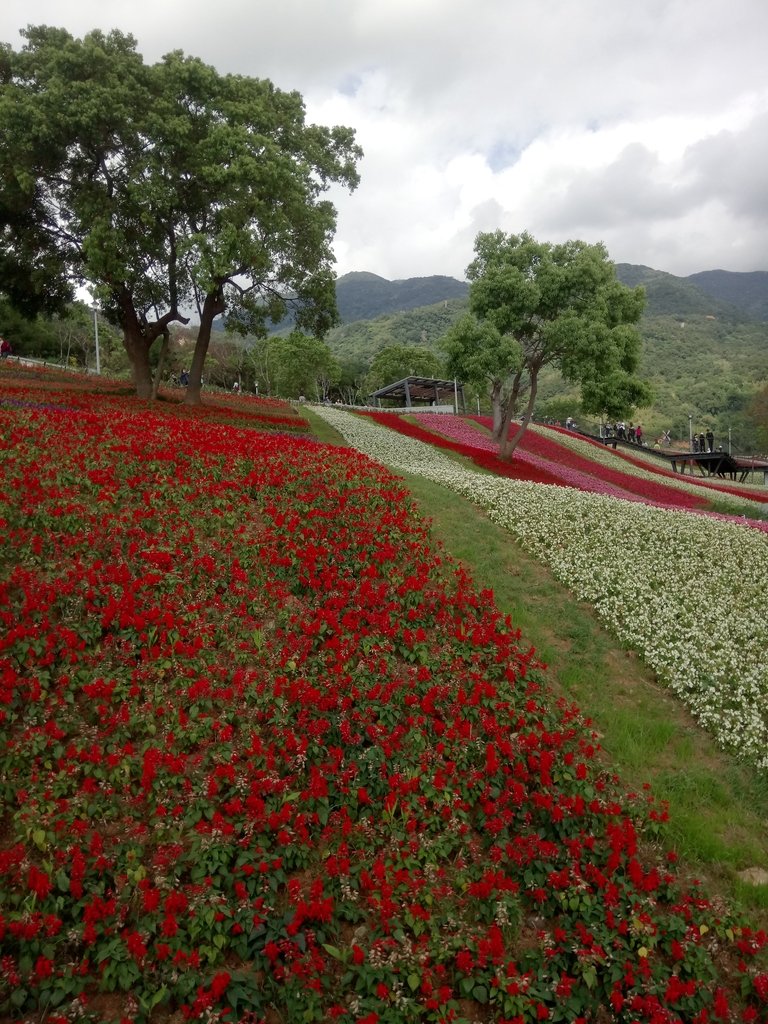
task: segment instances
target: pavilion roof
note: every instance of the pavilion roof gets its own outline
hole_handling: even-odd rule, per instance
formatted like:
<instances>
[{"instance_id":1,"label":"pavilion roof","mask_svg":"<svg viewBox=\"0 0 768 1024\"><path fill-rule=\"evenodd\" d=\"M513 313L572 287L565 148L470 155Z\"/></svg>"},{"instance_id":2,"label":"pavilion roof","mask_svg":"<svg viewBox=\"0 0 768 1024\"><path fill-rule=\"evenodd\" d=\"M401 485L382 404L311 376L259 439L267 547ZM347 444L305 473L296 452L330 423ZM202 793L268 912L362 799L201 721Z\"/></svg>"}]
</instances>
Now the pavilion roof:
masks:
<instances>
[{"instance_id":1,"label":"pavilion roof","mask_svg":"<svg viewBox=\"0 0 768 1024\"><path fill-rule=\"evenodd\" d=\"M409 376L401 380L385 386L372 393L370 397L376 399L386 398L391 399L402 399L435 400L447 397L453 400L457 387L460 392L464 385L453 380L443 380L435 378L413 376Z\"/></svg>"}]
</instances>

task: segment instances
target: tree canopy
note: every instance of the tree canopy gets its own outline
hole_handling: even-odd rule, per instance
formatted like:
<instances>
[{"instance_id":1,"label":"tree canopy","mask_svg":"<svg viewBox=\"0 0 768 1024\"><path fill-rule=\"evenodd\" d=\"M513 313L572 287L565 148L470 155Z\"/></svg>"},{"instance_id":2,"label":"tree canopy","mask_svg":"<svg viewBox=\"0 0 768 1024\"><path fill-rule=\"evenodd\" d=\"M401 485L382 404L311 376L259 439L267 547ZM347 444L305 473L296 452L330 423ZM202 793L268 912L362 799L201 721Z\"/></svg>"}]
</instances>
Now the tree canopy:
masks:
<instances>
[{"instance_id":1,"label":"tree canopy","mask_svg":"<svg viewBox=\"0 0 768 1024\"><path fill-rule=\"evenodd\" d=\"M502 456L511 457L529 423L535 402L539 372L546 366L556 366L567 381L580 384L583 410L612 417L628 414L634 405L650 400L649 388L635 375L641 351L641 337L636 326L643 312L644 294L642 287L630 289L620 283L604 246L575 240L557 244L536 241L530 234L508 235L498 231L479 234L475 241L475 258L466 270L470 286L470 316L459 322L446 339L450 372L490 386L491 397L501 403L502 384L507 384L509 395L503 417L497 415ZM518 397L527 389L528 398L519 428L512 434L510 427L518 411Z\"/></svg>"},{"instance_id":2,"label":"tree canopy","mask_svg":"<svg viewBox=\"0 0 768 1024\"><path fill-rule=\"evenodd\" d=\"M258 333L293 306L296 325L322 336L336 321L332 242L337 212L324 195L333 182L353 190L358 181L356 163L362 154L351 128L307 125L301 95L277 89L270 81L219 73L196 58L173 51L152 67L144 64L131 35L93 31L79 41L64 30L42 26L25 30L26 45L17 53L5 44L0 63L0 127L5 143L0 160L3 194L0 204L0 270L11 264L20 269L5 291L10 300L36 309L55 302L73 284L93 283L107 319L121 327L139 395L151 394L149 349L174 321L185 323L196 309L200 322L187 396L199 400L199 383L214 319L225 312L236 331Z\"/></svg>"},{"instance_id":3,"label":"tree canopy","mask_svg":"<svg viewBox=\"0 0 768 1024\"><path fill-rule=\"evenodd\" d=\"M364 389L369 394L380 388L410 376L443 377L444 369L439 357L428 349L422 347L394 344L381 349L374 358L370 369L364 381Z\"/></svg>"},{"instance_id":4,"label":"tree canopy","mask_svg":"<svg viewBox=\"0 0 768 1024\"><path fill-rule=\"evenodd\" d=\"M331 387L337 384L341 376L341 370L326 344L317 338L308 336L298 331L293 331L289 336L270 339L270 360L272 364L273 386L277 394L287 397L307 397L312 400L321 401L328 399Z\"/></svg>"},{"instance_id":5,"label":"tree canopy","mask_svg":"<svg viewBox=\"0 0 768 1024\"><path fill-rule=\"evenodd\" d=\"M478 319L473 313L467 313L456 321L442 341L442 346L446 352L448 371L452 376L460 377L486 391L490 398L495 432L498 437L502 428L503 412L506 403L516 404L521 382L522 360L521 346L511 334L503 334L489 321ZM512 393L504 388L511 379L513 388L517 381L517 389Z\"/></svg>"}]
</instances>

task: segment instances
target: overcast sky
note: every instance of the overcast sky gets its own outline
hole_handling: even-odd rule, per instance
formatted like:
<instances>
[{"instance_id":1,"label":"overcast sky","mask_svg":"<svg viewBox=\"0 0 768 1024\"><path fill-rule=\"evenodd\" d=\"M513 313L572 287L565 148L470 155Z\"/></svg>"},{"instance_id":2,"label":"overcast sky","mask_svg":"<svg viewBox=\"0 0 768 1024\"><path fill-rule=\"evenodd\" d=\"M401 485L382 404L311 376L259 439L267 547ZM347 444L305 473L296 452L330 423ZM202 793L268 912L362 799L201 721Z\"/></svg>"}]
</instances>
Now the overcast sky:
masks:
<instances>
[{"instance_id":1,"label":"overcast sky","mask_svg":"<svg viewBox=\"0 0 768 1024\"><path fill-rule=\"evenodd\" d=\"M130 31L147 63L176 48L227 72L270 78L278 87L303 93L310 122L351 125L366 154L360 164L361 184L353 194L333 193L339 214L335 248L338 273L367 270L391 279L440 274L463 278L478 230L528 231L541 240L604 241L613 261L641 264L680 275L718 268L735 271L768 270L768 1L759 0L205 0L5 0L0 6L0 39L18 49L24 43L18 31L29 24L60 25L78 37L94 28Z\"/></svg>"}]
</instances>

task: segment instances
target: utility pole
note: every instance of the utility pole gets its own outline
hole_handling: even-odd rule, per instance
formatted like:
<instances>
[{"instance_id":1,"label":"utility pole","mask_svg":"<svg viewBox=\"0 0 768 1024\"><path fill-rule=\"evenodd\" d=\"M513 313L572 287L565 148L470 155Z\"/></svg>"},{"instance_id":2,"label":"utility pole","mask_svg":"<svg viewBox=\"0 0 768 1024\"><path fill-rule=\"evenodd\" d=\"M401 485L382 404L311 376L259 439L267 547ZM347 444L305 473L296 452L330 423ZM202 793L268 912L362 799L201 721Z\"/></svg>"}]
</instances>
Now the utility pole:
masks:
<instances>
[{"instance_id":1,"label":"utility pole","mask_svg":"<svg viewBox=\"0 0 768 1024\"><path fill-rule=\"evenodd\" d=\"M92 307L94 316L95 350L96 362L96 374L100 376L100 352L99 341L98 318L98 306L95 300Z\"/></svg>"}]
</instances>

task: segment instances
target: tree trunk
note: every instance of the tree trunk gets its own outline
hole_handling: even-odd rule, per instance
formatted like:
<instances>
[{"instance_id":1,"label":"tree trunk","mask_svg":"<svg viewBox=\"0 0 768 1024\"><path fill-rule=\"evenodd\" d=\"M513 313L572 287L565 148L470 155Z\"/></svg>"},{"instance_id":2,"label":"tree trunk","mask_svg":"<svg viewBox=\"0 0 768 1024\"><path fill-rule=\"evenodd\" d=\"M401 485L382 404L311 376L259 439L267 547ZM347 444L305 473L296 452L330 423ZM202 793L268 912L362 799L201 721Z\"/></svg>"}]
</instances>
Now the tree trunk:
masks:
<instances>
[{"instance_id":1,"label":"tree trunk","mask_svg":"<svg viewBox=\"0 0 768 1024\"><path fill-rule=\"evenodd\" d=\"M137 396L141 399L150 400L153 396L153 387L151 370L149 360L149 352L150 346L142 335L124 328L124 345L131 364L133 379Z\"/></svg>"},{"instance_id":2,"label":"tree trunk","mask_svg":"<svg viewBox=\"0 0 768 1024\"><path fill-rule=\"evenodd\" d=\"M502 381L496 377L492 383L490 396L493 420L493 436L497 439L501 438L501 433L503 422L503 410L501 398L502 392Z\"/></svg>"},{"instance_id":3,"label":"tree trunk","mask_svg":"<svg viewBox=\"0 0 768 1024\"><path fill-rule=\"evenodd\" d=\"M201 319L191 365L189 382L184 399L185 404L200 405L202 401L201 396L201 390L202 372L210 342L213 320L225 310L223 290L222 286L218 286L206 295L201 314Z\"/></svg>"},{"instance_id":4,"label":"tree trunk","mask_svg":"<svg viewBox=\"0 0 768 1024\"><path fill-rule=\"evenodd\" d=\"M120 285L114 289L112 296L117 308L117 319L123 331L123 342L131 364L137 397L148 400L153 399L153 383L149 357L151 347L157 337L167 332L169 324L173 321L179 321L184 324L188 323L189 319L180 315L174 305L163 317L154 322L147 322L144 316L140 316L135 307L132 293L126 286Z\"/></svg>"},{"instance_id":5,"label":"tree trunk","mask_svg":"<svg viewBox=\"0 0 768 1024\"><path fill-rule=\"evenodd\" d=\"M163 334L163 339L152 388L151 399L156 400L163 372L167 354L169 347L170 333L167 327Z\"/></svg>"},{"instance_id":6,"label":"tree trunk","mask_svg":"<svg viewBox=\"0 0 768 1024\"><path fill-rule=\"evenodd\" d=\"M502 448L504 440L508 435L510 423L516 416L518 402L522 378L522 371L520 370L514 376L511 392L504 406L499 399L499 418L498 427L496 424L496 414L494 410L494 438L499 441ZM498 386L500 391L501 385Z\"/></svg>"},{"instance_id":7,"label":"tree trunk","mask_svg":"<svg viewBox=\"0 0 768 1024\"><path fill-rule=\"evenodd\" d=\"M517 447L526 431L530 421L535 402L537 390L537 370L532 370L530 377L530 387L529 398L524 412L522 422L510 440L509 434L514 416L511 398L508 404L499 455L504 461L511 461ZM516 377L517 385L519 391L519 381Z\"/></svg>"}]
</instances>

